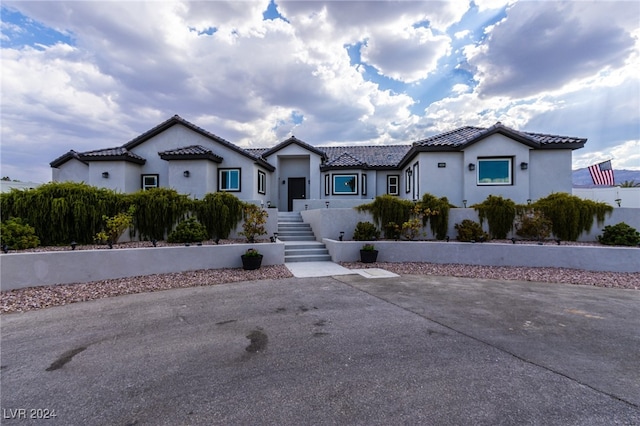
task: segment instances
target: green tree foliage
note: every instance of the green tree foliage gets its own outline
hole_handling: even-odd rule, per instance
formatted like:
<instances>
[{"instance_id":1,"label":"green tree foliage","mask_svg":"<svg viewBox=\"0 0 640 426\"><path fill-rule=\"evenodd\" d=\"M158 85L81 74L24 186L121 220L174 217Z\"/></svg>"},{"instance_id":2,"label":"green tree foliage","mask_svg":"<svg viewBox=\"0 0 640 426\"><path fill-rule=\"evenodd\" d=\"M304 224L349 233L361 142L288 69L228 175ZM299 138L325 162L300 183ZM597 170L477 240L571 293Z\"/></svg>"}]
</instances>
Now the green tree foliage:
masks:
<instances>
[{"instance_id":1,"label":"green tree foliage","mask_svg":"<svg viewBox=\"0 0 640 426\"><path fill-rule=\"evenodd\" d=\"M615 225L608 225L604 227L603 234L597 237L598 241L602 244L609 245L636 246L640 243L640 233L634 228L623 222L621 222Z\"/></svg>"},{"instance_id":2,"label":"green tree foliage","mask_svg":"<svg viewBox=\"0 0 640 426\"><path fill-rule=\"evenodd\" d=\"M244 210L244 221L242 226L243 230L239 234L244 236L247 238L247 242L254 243L257 237L267 234L265 226L268 215L267 211L253 204L246 204Z\"/></svg>"},{"instance_id":3,"label":"green tree foliage","mask_svg":"<svg viewBox=\"0 0 640 426\"><path fill-rule=\"evenodd\" d=\"M388 225L391 221L395 224L403 224L409 220L414 206L414 202L407 200L403 200L393 196L386 194L377 197L370 203L357 206L356 209L361 212L370 212L378 227L385 229L385 238L393 238L393 235L387 235Z\"/></svg>"},{"instance_id":4,"label":"green tree foliage","mask_svg":"<svg viewBox=\"0 0 640 426\"><path fill-rule=\"evenodd\" d=\"M39 239L35 234L35 229L27 224L20 218L11 218L0 224L0 245L7 245L10 249L19 250L37 247L40 243Z\"/></svg>"},{"instance_id":5,"label":"green tree foliage","mask_svg":"<svg viewBox=\"0 0 640 426\"><path fill-rule=\"evenodd\" d=\"M194 210L198 219L206 228L210 238L219 239L226 239L243 217L243 213L244 203L232 194L225 192L207 193L204 198L194 203Z\"/></svg>"},{"instance_id":6,"label":"green tree foliage","mask_svg":"<svg viewBox=\"0 0 640 426\"><path fill-rule=\"evenodd\" d=\"M449 213L451 206L447 198L447 197L438 198L426 192L418 203L422 211L430 211L432 214L425 214L422 218L424 227L429 221L430 227L437 240L444 240L447 234L449 217Z\"/></svg>"},{"instance_id":7,"label":"green tree foliage","mask_svg":"<svg viewBox=\"0 0 640 426\"><path fill-rule=\"evenodd\" d=\"M208 239L208 234L206 228L194 217L189 217L188 219L182 220L170 234L166 240L170 243L189 243L200 242Z\"/></svg>"},{"instance_id":8,"label":"green tree foliage","mask_svg":"<svg viewBox=\"0 0 640 426\"><path fill-rule=\"evenodd\" d=\"M163 240L173 228L178 221L186 216L193 206L193 203L187 195L179 194L176 190L165 188L154 188L144 191L142 190L127 196L128 202L136 207L134 215L134 228L139 234L141 239L150 239Z\"/></svg>"},{"instance_id":9,"label":"green tree foliage","mask_svg":"<svg viewBox=\"0 0 640 426\"><path fill-rule=\"evenodd\" d=\"M640 187L640 182L635 182L635 180L626 180L619 185L619 186L625 188L633 188Z\"/></svg>"},{"instance_id":10,"label":"green tree foliage","mask_svg":"<svg viewBox=\"0 0 640 426\"><path fill-rule=\"evenodd\" d=\"M489 240L489 235L483 231L482 226L477 222L467 219L466 219L459 223L455 224L455 228L458 232L457 239L462 242L479 241L485 241Z\"/></svg>"},{"instance_id":11,"label":"green tree foliage","mask_svg":"<svg viewBox=\"0 0 640 426\"><path fill-rule=\"evenodd\" d=\"M40 186L34 189L24 190L15 189L8 193L0 194L0 208L4 217L20 217L35 228L38 237L42 245L60 245L75 241L81 244L89 244L93 242L93 238L103 225L103 215L112 216L126 208L126 202L123 197L111 190L93 187L83 183L59 182L52 182Z\"/></svg>"},{"instance_id":12,"label":"green tree foliage","mask_svg":"<svg viewBox=\"0 0 640 426\"><path fill-rule=\"evenodd\" d=\"M366 221L365 222L361 221L362 222L358 222L354 231L353 239L356 241L369 241L376 240L380 237L380 232L373 223Z\"/></svg>"},{"instance_id":13,"label":"green tree foliage","mask_svg":"<svg viewBox=\"0 0 640 426\"><path fill-rule=\"evenodd\" d=\"M135 212L135 206L131 205L126 212L121 212L114 216L113 217L103 216L103 220L105 221L105 226L102 231L97 234L94 238L95 242L104 243L110 242L116 244L124 232L132 226L133 222L133 216Z\"/></svg>"},{"instance_id":14,"label":"green tree foliage","mask_svg":"<svg viewBox=\"0 0 640 426\"><path fill-rule=\"evenodd\" d=\"M528 209L521 212L515 226L517 235L524 238L542 240L547 238L550 236L552 227L552 222L544 216L544 215L541 211L533 209Z\"/></svg>"},{"instance_id":15,"label":"green tree foliage","mask_svg":"<svg viewBox=\"0 0 640 426\"><path fill-rule=\"evenodd\" d=\"M489 227L489 232L492 238L501 239L505 239L513 227L516 214L516 204L512 200L504 198L500 196L489 195L483 202L472 206L478 213L481 226L486 219Z\"/></svg>"},{"instance_id":16,"label":"green tree foliage","mask_svg":"<svg viewBox=\"0 0 640 426\"><path fill-rule=\"evenodd\" d=\"M605 203L597 202L591 200L587 200L565 193L554 193L533 203L531 207L540 210L552 223L552 232L556 238L567 241L576 241L582 232L589 232L596 217L598 224L602 224L605 220L605 216L613 211L613 207Z\"/></svg>"}]
</instances>

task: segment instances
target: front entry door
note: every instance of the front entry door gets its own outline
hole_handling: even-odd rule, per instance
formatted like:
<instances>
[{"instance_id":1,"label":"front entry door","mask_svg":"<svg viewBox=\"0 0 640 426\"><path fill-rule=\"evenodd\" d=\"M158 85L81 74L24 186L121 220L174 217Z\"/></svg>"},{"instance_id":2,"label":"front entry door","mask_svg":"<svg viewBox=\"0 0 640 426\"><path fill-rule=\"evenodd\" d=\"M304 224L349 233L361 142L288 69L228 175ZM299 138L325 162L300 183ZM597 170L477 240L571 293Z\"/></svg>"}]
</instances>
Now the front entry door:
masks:
<instances>
[{"instance_id":1,"label":"front entry door","mask_svg":"<svg viewBox=\"0 0 640 426\"><path fill-rule=\"evenodd\" d=\"M288 211L293 211L293 199L302 199L306 198L306 178L288 178Z\"/></svg>"}]
</instances>

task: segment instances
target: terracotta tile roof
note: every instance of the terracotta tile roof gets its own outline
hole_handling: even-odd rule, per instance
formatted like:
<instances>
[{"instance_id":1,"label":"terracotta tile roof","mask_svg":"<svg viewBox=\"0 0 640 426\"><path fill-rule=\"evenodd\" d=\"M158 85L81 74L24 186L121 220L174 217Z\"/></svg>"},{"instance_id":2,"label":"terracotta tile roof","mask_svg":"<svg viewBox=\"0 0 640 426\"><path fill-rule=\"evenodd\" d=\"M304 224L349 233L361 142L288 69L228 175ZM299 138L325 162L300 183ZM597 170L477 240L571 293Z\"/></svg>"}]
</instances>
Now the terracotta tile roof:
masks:
<instances>
[{"instance_id":1,"label":"terracotta tile roof","mask_svg":"<svg viewBox=\"0 0 640 426\"><path fill-rule=\"evenodd\" d=\"M163 160L178 160L183 159L190 160L207 159L219 163L223 161L223 157L217 155L211 150L199 145L192 145L190 146L182 147L164 151L158 153Z\"/></svg>"}]
</instances>

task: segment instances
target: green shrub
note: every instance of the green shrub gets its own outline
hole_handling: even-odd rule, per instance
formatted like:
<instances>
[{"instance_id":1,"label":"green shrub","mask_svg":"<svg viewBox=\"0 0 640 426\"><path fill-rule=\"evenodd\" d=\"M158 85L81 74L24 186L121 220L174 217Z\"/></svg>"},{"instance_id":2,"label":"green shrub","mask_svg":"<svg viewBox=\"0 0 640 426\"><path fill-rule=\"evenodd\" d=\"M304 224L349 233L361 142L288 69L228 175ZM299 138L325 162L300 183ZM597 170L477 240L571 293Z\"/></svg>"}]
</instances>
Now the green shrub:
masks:
<instances>
[{"instance_id":1,"label":"green shrub","mask_svg":"<svg viewBox=\"0 0 640 426\"><path fill-rule=\"evenodd\" d=\"M596 217L598 224L603 224L605 215L613 211L613 207L605 203L582 199L578 197L565 193L554 193L533 203L531 207L542 211L546 218L550 219L552 223L552 232L555 237L567 241L576 241L582 232L589 232Z\"/></svg>"},{"instance_id":2,"label":"green shrub","mask_svg":"<svg viewBox=\"0 0 640 426\"><path fill-rule=\"evenodd\" d=\"M226 239L243 217L243 213L244 203L232 194L225 192L207 193L204 198L194 203L194 210L198 219L206 228L210 238L221 239Z\"/></svg>"},{"instance_id":3,"label":"green shrub","mask_svg":"<svg viewBox=\"0 0 640 426\"><path fill-rule=\"evenodd\" d=\"M458 232L457 239L462 242L477 241L485 241L489 240L489 235L483 231L482 226L478 223L468 219L464 219L461 223L455 224L455 228Z\"/></svg>"},{"instance_id":4,"label":"green shrub","mask_svg":"<svg viewBox=\"0 0 640 426\"><path fill-rule=\"evenodd\" d=\"M380 232L373 223L369 222L358 222L354 231L354 235L353 237L355 241L369 241L376 240L380 237Z\"/></svg>"},{"instance_id":5,"label":"green shrub","mask_svg":"<svg viewBox=\"0 0 640 426\"><path fill-rule=\"evenodd\" d=\"M267 211L253 204L246 204L244 211L244 216L243 231L238 233L247 238L247 242L251 243L255 242L256 237L267 234L267 231L265 227L268 215Z\"/></svg>"},{"instance_id":6,"label":"green shrub","mask_svg":"<svg viewBox=\"0 0 640 426\"><path fill-rule=\"evenodd\" d=\"M0 245L6 245L12 249L19 250L36 247L40 245L40 240L35 234L35 229L26 223L20 218L11 218L0 224Z\"/></svg>"},{"instance_id":7,"label":"green shrub","mask_svg":"<svg viewBox=\"0 0 640 426\"><path fill-rule=\"evenodd\" d=\"M387 225L391 222L398 224L402 224L406 222L410 219L411 213L415 205L412 201L399 199L400 198L387 194L376 197L372 203L357 206L356 209L361 212L371 212L374 222L376 222L377 226L385 228L385 238L394 238L386 233Z\"/></svg>"},{"instance_id":8,"label":"green shrub","mask_svg":"<svg viewBox=\"0 0 640 426\"><path fill-rule=\"evenodd\" d=\"M547 238L551 235L552 222L543 215L542 211L531 209L522 213L516 223L516 234L524 238L542 240Z\"/></svg>"},{"instance_id":9,"label":"green shrub","mask_svg":"<svg viewBox=\"0 0 640 426\"><path fill-rule=\"evenodd\" d=\"M483 224L486 219L489 228L489 232L493 238L501 239L505 239L508 233L512 230L516 213L516 204L512 200L504 198L500 196L489 195L482 203L476 204L472 207L478 212L480 224Z\"/></svg>"},{"instance_id":10,"label":"green shrub","mask_svg":"<svg viewBox=\"0 0 640 426\"><path fill-rule=\"evenodd\" d=\"M176 227L169 235L167 239L168 243L189 243L200 242L208 239L207 229L194 217L190 217L180 222Z\"/></svg>"},{"instance_id":11,"label":"green shrub","mask_svg":"<svg viewBox=\"0 0 640 426\"><path fill-rule=\"evenodd\" d=\"M418 203L422 211L431 211L431 214L426 214L422 217L423 225L426 226L428 221L430 223L430 227L436 239L440 240L444 240L447 234L449 217L449 211L451 207L447 197L437 198L431 194L425 193L422 198Z\"/></svg>"},{"instance_id":12,"label":"green shrub","mask_svg":"<svg viewBox=\"0 0 640 426\"><path fill-rule=\"evenodd\" d=\"M91 244L96 233L100 231L103 225L103 216L114 216L120 211L126 210L127 204L125 196L114 191L102 188L98 188L81 183L62 182L51 182L29 190L14 190L0 195L0 209L4 217L17 217L21 218L34 227L42 245L65 245L72 241L76 241L80 244Z\"/></svg>"},{"instance_id":13,"label":"green shrub","mask_svg":"<svg viewBox=\"0 0 640 426\"><path fill-rule=\"evenodd\" d=\"M178 221L186 216L193 206L191 201L187 195L180 194L175 190L167 188L154 188L146 190L141 190L127 196L130 203L136 207L134 215L134 229L138 232L141 239L150 239L163 240L174 227Z\"/></svg>"},{"instance_id":14,"label":"green shrub","mask_svg":"<svg viewBox=\"0 0 640 426\"><path fill-rule=\"evenodd\" d=\"M105 228L94 237L94 240L100 243L104 243L108 242L115 243L119 240L123 233L133 225L133 215L135 212L135 206L130 206L127 212L121 212L112 217L103 216L103 220L105 221Z\"/></svg>"},{"instance_id":15,"label":"green shrub","mask_svg":"<svg viewBox=\"0 0 640 426\"><path fill-rule=\"evenodd\" d=\"M597 237L598 241L602 244L609 245L636 246L640 243L640 233L634 228L623 222L613 225L608 225L604 227L603 234Z\"/></svg>"}]
</instances>

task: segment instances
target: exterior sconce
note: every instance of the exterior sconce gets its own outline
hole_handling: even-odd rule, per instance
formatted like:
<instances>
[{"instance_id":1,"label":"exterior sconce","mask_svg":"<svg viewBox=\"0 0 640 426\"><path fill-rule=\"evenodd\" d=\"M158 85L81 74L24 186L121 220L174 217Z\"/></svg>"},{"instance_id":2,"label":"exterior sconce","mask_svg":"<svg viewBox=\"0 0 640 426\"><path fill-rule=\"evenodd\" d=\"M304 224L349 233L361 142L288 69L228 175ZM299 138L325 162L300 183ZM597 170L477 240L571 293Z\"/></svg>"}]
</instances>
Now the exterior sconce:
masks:
<instances>
[{"instance_id":1,"label":"exterior sconce","mask_svg":"<svg viewBox=\"0 0 640 426\"><path fill-rule=\"evenodd\" d=\"M527 205L531 205L532 200L531 199L527 199Z\"/></svg>"},{"instance_id":2,"label":"exterior sconce","mask_svg":"<svg viewBox=\"0 0 640 426\"><path fill-rule=\"evenodd\" d=\"M339 241L343 241L344 235L344 231L340 231L339 240Z\"/></svg>"},{"instance_id":3,"label":"exterior sconce","mask_svg":"<svg viewBox=\"0 0 640 426\"><path fill-rule=\"evenodd\" d=\"M527 170L528 168L528 163L524 162L523 161L520 165L521 170Z\"/></svg>"},{"instance_id":4,"label":"exterior sconce","mask_svg":"<svg viewBox=\"0 0 640 426\"><path fill-rule=\"evenodd\" d=\"M308 204L305 204L305 210L308 210Z\"/></svg>"},{"instance_id":5,"label":"exterior sconce","mask_svg":"<svg viewBox=\"0 0 640 426\"><path fill-rule=\"evenodd\" d=\"M103 172L102 173L102 178L108 179L109 177L109 172L105 172L107 171Z\"/></svg>"},{"instance_id":6,"label":"exterior sconce","mask_svg":"<svg viewBox=\"0 0 640 426\"><path fill-rule=\"evenodd\" d=\"M407 174L409 178L410 177L412 176L412 170L408 169L410 170L407 170Z\"/></svg>"},{"instance_id":7,"label":"exterior sconce","mask_svg":"<svg viewBox=\"0 0 640 426\"><path fill-rule=\"evenodd\" d=\"M72 241L70 244L72 250L75 250L77 245L76 241Z\"/></svg>"},{"instance_id":8,"label":"exterior sconce","mask_svg":"<svg viewBox=\"0 0 640 426\"><path fill-rule=\"evenodd\" d=\"M271 208L271 201L267 201L267 207L270 208Z\"/></svg>"},{"instance_id":9,"label":"exterior sconce","mask_svg":"<svg viewBox=\"0 0 640 426\"><path fill-rule=\"evenodd\" d=\"M282 185L285 185L286 183L286 181L284 180L282 180Z\"/></svg>"},{"instance_id":10,"label":"exterior sconce","mask_svg":"<svg viewBox=\"0 0 640 426\"><path fill-rule=\"evenodd\" d=\"M467 199L463 200L463 205L465 209L467 206L467 200L465 200Z\"/></svg>"},{"instance_id":11,"label":"exterior sconce","mask_svg":"<svg viewBox=\"0 0 640 426\"><path fill-rule=\"evenodd\" d=\"M153 246L153 247L157 247L157 241L156 239L152 239L151 242Z\"/></svg>"},{"instance_id":12,"label":"exterior sconce","mask_svg":"<svg viewBox=\"0 0 640 426\"><path fill-rule=\"evenodd\" d=\"M618 198L614 200L617 204L618 207L621 207L621 200L622 199Z\"/></svg>"},{"instance_id":13,"label":"exterior sconce","mask_svg":"<svg viewBox=\"0 0 640 426\"><path fill-rule=\"evenodd\" d=\"M329 207L330 202L328 201L325 202L325 203L327 210Z\"/></svg>"},{"instance_id":14,"label":"exterior sconce","mask_svg":"<svg viewBox=\"0 0 640 426\"><path fill-rule=\"evenodd\" d=\"M187 178L191 177L190 176L190 172L189 170L185 170L183 173L183 176Z\"/></svg>"},{"instance_id":15,"label":"exterior sconce","mask_svg":"<svg viewBox=\"0 0 640 426\"><path fill-rule=\"evenodd\" d=\"M474 163L469 163L468 168L469 171L474 171L476 166L475 165Z\"/></svg>"}]
</instances>

